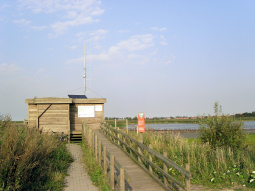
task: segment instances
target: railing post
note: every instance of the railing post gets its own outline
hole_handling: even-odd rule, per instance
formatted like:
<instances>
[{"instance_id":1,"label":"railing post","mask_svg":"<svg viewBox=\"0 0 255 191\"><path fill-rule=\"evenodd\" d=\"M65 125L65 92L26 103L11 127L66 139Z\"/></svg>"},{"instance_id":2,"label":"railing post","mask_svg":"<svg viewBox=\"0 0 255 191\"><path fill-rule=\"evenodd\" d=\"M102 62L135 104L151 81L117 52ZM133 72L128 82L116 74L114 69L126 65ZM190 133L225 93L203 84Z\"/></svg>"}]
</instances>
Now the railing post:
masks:
<instances>
[{"instance_id":1,"label":"railing post","mask_svg":"<svg viewBox=\"0 0 255 191\"><path fill-rule=\"evenodd\" d=\"M127 135L128 133L128 119L126 119L126 123Z\"/></svg>"},{"instance_id":2,"label":"railing post","mask_svg":"<svg viewBox=\"0 0 255 191\"><path fill-rule=\"evenodd\" d=\"M149 161L152 162L152 155L153 154L149 153ZM154 173L153 172L151 165L149 165L149 169L150 173ZM149 148L152 149L152 145L150 143Z\"/></svg>"},{"instance_id":3,"label":"railing post","mask_svg":"<svg viewBox=\"0 0 255 191\"><path fill-rule=\"evenodd\" d=\"M99 156L98 161L100 166L102 166L101 160L102 158L102 142L103 141L99 140Z\"/></svg>"},{"instance_id":4,"label":"railing post","mask_svg":"<svg viewBox=\"0 0 255 191\"><path fill-rule=\"evenodd\" d=\"M117 122L115 118L115 130L117 126Z\"/></svg>"},{"instance_id":5,"label":"railing post","mask_svg":"<svg viewBox=\"0 0 255 191\"><path fill-rule=\"evenodd\" d=\"M106 146L103 146L103 162L104 176L107 177L107 153Z\"/></svg>"},{"instance_id":6,"label":"railing post","mask_svg":"<svg viewBox=\"0 0 255 191\"><path fill-rule=\"evenodd\" d=\"M91 139L92 136L91 135L92 133L90 127L88 130L89 130L88 135L88 144L91 149L92 144L91 146L92 137Z\"/></svg>"},{"instance_id":7,"label":"railing post","mask_svg":"<svg viewBox=\"0 0 255 191\"><path fill-rule=\"evenodd\" d=\"M168 173L168 171L166 163L163 163L163 168L164 172ZM167 186L168 183L166 182L168 182L166 177L164 176L163 180L164 178L164 184ZM165 152L163 153L164 157L168 158L167 157L167 152Z\"/></svg>"},{"instance_id":8,"label":"railing post","mask_svg":"<svg viewBox=\"0 0 255 191\"><path fill-rule=\"evenodd\" d=\"M190 184L191 178L191 174L190 177L186 176L185 177L186 191L190 191L191 189ZM189 173L190 171L190 164L186 164L186 169Z\"/></svg>"},{"instance_id":9,"label":"railing post","mask_svg":"<svg viewBox=\"0 0 255 191\"><path fill-rule=\"evenodd\" d=\"M91 132L92 137L91 135L92 140L92 144L91 145L93 146L91 147L93 152L95 151L94 144L95 139L94 135L94 131L91 129L92 134Z\"/></svg>"},{"instance_id":10,"label":"railing post","mask_svg":"<svg viewBox=\"0 0 255 191\"><path fill-rule=\"evenodd\" d=\"M84 124L85 133L85 137L87 140L87 144L89 140L88 141L88 136L89 132L88 128L86 124Z\"/></svg>"},{"instance_id":11,"label":"railing post","mask_svg":"<svg viewBox=\"0 0 255 191\"><path fill-rule=\"evenodd\" d=\"M118 145L120 145L120 140L119 142L120 136L119 132L117 134L118 140ZM117 130L119 131L119 128L118 126Z\"/></svg>"},{"instance_id":12,"label":"railing post","mask_svg":"<svg viewBox=\"0 0 255 191\"><path fill-rule=\"evenodd\" d=\"M125 191L125 178L124 169L122 168L120 168L120 191Z\"/></svg>"},{"instance_id":13,"label":"railing post","mask_svg":"<svg viewBox=\"0 0 255 191\"><path fill-rule=\"evenodd\" d=\"M98 156L97 142L97 135L95 135L95 153L96 161Z\"/></svg>"},{"instance_id":14,"label":"railing post","mask_svg":"<svg viewBox=\"0 0 255 191\"><path fill-rule=\"evenodd\" d=\"M139 142L143 144L143 136L141 133L138 139ZM138 153L142 155L142 151L138 145ZM138 162L141 163L142 161L140 156L138 156Z\"/></svg>"},{"instance_id":15,"label":"railing post","mask_svg":"<svg viewBox=\"0 0 255 191\"><path fill-rule=\"evenodd\" d=\"M112 189L113 191L114 189L114 156L112 155L110 155L110 185Z\"/></svg>"}]
</instances>

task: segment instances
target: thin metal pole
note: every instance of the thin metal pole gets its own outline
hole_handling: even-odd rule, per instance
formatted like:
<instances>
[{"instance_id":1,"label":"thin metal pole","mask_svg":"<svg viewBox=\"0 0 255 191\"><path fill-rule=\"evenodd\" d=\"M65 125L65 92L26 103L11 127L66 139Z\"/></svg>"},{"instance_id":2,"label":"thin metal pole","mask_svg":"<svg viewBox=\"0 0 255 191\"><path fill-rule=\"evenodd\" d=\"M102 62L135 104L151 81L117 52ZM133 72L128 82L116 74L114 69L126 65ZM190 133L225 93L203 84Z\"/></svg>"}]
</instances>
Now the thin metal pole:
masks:
<instances>
[{"instance_id":1,"label":"thin metal pole","mask_svg":"<svg viewBox=\"0 0 255 191\"><path fill-rule=\"evenodd\" d=\"M86 95L86 65L85 52L85 42L84 45L84 76L83 74L84 82L84 95Z\"/></svg>"}]
</instances>

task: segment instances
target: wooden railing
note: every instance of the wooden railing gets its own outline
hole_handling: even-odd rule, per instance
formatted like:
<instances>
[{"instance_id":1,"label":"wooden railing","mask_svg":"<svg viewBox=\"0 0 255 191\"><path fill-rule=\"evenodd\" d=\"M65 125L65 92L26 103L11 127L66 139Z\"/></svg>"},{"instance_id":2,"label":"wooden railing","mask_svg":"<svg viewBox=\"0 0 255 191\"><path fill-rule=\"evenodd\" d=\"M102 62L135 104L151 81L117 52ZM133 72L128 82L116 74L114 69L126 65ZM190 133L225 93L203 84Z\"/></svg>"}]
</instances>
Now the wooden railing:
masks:
<instances>
[{"instance_id":1,"label":"wooden railing","mask_svg":"<svg viewBox=\"0 0 255 191\"><path fill-rule=\"evenodd\" d=\"M129 176L112 154L109 152L105 145L102 144L102 142L94 132L94 131L85 124L84 123L82 127L83 131L83 138L87 143L87 145L91 148L95 155L96 159L101 167L102 167L104 174L105 177L108 177L109 182L112 190L117 190L123 191L132 190L128 182L129 182Z\"/></svg>"},{"instance_id":2,"label":"wooden railing","mask_svg":"<svg viewBox=\"0 0 255 191\"><path fill-rule=\"evenodd\" d=\"M107 123L101 123L101 131L114 143L121 148L128 155L139 165L157 181L165 190L178 190L182 189L188 191L190 191L190 182L191 178L190 169L190 165L186 163L186 169L185 169L179 165L172 161L167 158L167 153L164 153L164 156L153 150L151 146L148 147L142 143L144 141L141 139L138 141L121 131L115 128L110 127ZM179 173L178 179L169 174L169 171L171 168L177 170ZM182 181L179 180L181 177Z\"/></svg>"}]
</instances>

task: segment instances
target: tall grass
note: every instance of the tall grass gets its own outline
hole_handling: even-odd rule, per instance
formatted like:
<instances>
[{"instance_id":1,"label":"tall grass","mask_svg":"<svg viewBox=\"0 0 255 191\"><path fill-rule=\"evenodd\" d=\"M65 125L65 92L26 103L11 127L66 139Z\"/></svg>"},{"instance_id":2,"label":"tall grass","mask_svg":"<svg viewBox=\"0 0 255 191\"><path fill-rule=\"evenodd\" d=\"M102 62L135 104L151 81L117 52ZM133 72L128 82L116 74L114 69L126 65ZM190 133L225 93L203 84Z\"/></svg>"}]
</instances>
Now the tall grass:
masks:
<instances>
[{"instance_id":1,"label":"tall grass","mask_svg":"<svg viewBox=\"0 0 255 191\"><path fill-rule=\"evenodd\" d=\"M99 164L95 158L95 155L85 142L82 143L82 148L84 155L84 157L85 167L92 181L100 190L105 191L110 191L111 189L109 184L107 180L104 176L102 168Z\"/></svg>"},{"instance_id":2,"label":"tall grass","mask_svg":"<svg viewBox=\"0 0 255 191\"><path fill-rule=\"evenodd\" d=\"M12 124L7 121L1 120L0 127L0 190L61 190L68 166L72 160L71 154L67 152L64 144L60 143L57 138L47 134L43 134L37 128L18 127L14 124Z\"/></svg>"},{"instance_id":3,"label":"tall grass","mask_svg":"<svg viewBox=\"0 0 255 191\"><path fill-rule=\"evenodd\" d=\"M162 134L155 132L147 132L143 134L143 138L144 144L148 146L150 143L153 147L153 149L163 154L163 152L167 152L168 156L167 157L171 160L184 167L186 163L190 163L191 167L192 183L207 185L214 187L229 186L237 184L240 185L249 185L248 181L251 173L255 170L255 153L254 146L247 146L243 149L234 151L230 148L219 148L213 149L207 144L202 144L197 141L190 142L186 139L184 139L177 134ZM128 133L138 140L137 135L133 132ZM175 173L173 169L169 169L170 175Z\"/></svg>"}]
</instances>

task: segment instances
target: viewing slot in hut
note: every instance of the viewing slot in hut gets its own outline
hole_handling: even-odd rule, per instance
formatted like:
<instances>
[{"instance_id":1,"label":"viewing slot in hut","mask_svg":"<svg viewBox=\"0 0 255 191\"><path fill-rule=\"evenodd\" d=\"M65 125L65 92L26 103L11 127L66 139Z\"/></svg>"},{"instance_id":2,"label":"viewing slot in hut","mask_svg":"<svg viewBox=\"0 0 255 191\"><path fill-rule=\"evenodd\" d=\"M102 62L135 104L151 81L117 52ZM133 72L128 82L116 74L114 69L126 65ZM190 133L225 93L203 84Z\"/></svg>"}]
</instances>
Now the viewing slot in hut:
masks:
<instances>
[{"instance_id":1,"label":"viewing slot in hut","mask_svg":"<svg viewBox=\"0 0 255 191\"><path fill-rule=\"evenodd\" d=\"M88 127L95 129L100 129L100 122L104 122L104 103L106 103L106 98L86 98L86 96L71 96L70 94L69 98L42 98L26 99L25 102L28 106L28 118L26 122L29 127L34 127L38 128L43 132L51 132L62 133L62 132L72 139L72 137L79 136L82 134L82 123L86 123Z\"/></svg>"}]
</instances>

